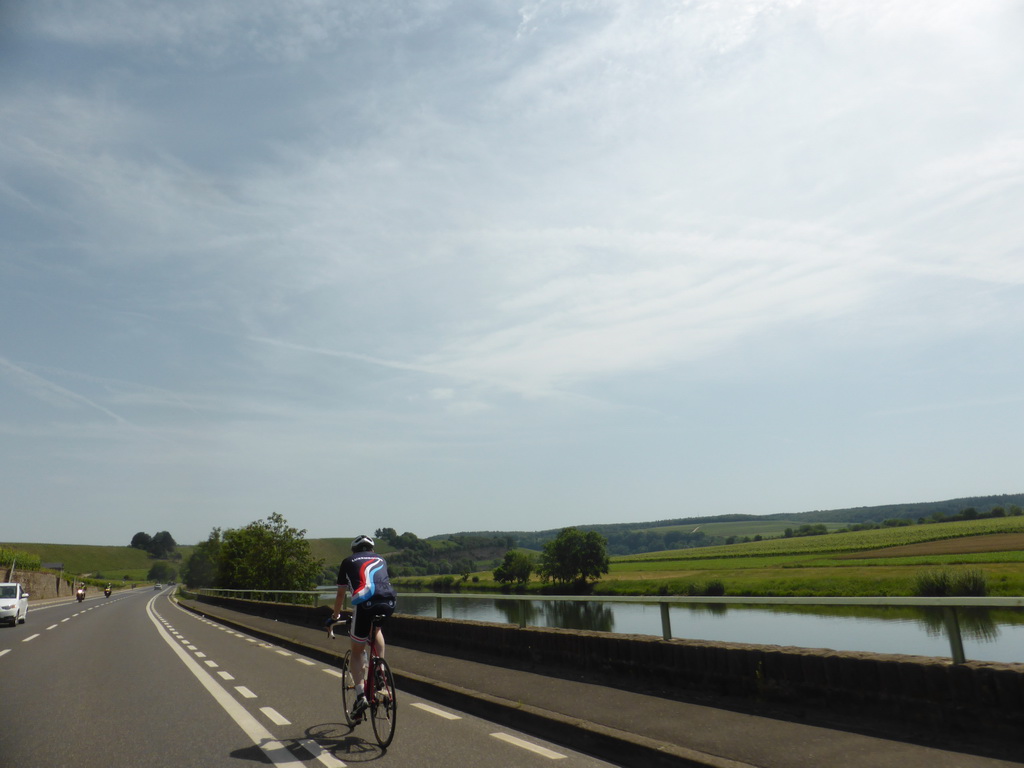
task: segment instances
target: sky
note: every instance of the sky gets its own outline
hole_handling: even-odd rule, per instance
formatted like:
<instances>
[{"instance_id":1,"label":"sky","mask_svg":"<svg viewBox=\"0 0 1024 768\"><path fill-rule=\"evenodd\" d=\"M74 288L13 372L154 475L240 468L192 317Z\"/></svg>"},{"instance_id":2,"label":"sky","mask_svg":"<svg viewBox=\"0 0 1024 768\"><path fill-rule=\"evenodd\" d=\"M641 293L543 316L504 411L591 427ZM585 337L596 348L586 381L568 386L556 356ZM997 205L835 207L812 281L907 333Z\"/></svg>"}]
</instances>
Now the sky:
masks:
<instances>
[{"instance_id":1,"label":"sky","mask_svg":"<svg viewBox=\"0 0 1024 768\"><path fill-rule=\"evenodd\" d=\"M127 545L135 532L168 530L183 545L278 512L310 538L349 536L387 526L424 536L478 530L528 530L736 513L767 514L1024 492L1024 6L1014 0L831 1L427 0L411 2L0 1L0 541Z\"/></svg>"}]
</instances>

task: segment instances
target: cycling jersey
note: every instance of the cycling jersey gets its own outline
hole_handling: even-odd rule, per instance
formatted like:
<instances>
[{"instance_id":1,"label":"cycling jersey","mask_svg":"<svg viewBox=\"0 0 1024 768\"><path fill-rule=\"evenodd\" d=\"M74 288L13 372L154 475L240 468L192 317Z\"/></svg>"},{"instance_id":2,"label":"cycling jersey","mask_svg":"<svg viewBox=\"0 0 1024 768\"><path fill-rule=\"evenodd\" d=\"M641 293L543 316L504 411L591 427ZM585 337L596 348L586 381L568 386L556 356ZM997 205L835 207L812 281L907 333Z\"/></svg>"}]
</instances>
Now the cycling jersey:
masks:
<instances>
[{"instance_id":1,"label":"cycling jersey","mask_svg":"<svg viewBox=\"0 0 1024 768\"><path fill-rule=\"evenodd\" d=\"M387 562L379 555L370 551L354 553L343 561L339 570L338 585L347 585L351 593L351 602L353 606L367 604L394 603L396 595L389 579Z\"/></svg>"}]
</instances>

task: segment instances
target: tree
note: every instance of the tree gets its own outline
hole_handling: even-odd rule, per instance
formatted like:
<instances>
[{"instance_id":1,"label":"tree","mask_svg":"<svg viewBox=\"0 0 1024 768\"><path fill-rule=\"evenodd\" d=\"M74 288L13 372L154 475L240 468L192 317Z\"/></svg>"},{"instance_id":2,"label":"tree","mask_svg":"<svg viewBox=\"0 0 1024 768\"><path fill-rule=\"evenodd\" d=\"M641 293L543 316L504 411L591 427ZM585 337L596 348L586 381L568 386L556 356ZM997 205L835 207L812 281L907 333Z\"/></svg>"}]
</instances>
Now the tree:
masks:
<instances>
[{"instance_id":1,"label":"tree","mask_svg":"<svg viewBox=\"0 0 1024 768\"><path fill-rule=\"evenodd\" d=\"M573 526L561 530L555 539L545 544L540 560L538 571L545 580L563 583L575 583L581 586L592 580L596 580L609 571L609 561L606 549L607 544L606 539L595 531L583 532Z\"/></svg>"},{"instance_id":2,"label":"tree","mask_svg":"<svg viewBox=\"0 0 1024 768\"><path fill-rule=\"evenodd\" d=\"M147 533L140 531L133 536L130 546L137 549L147 550L148 547L151 541L151 536Z\"/></svg>"},{"instance_id":3,"label":"tree","mask_svg":"<svg viewBox=\"0 0 1024 768\"><path fill-rule=\"evenodd\" d=\"M511 550L505 553L503 563L492 572L495 580L501 583L515 583L519 585L525 585L529 580L534 568L534 559L530 554L519 550Z\"/></svg>"},{"instance_id":4,"label":"tree","mask_svg":"<svg viewBox=\"0 0 1024 768\"><path fill-rule=\"evenodd\" d=\"M382 540L390 544L394 545L398 538L397 532L394 528L386 527L375 529L374 537L378 539Z\"/></svg>"},{"instance_id":5,"label":"tree","mask_svg":"<svg viewBox=\"0 0 1024 768\"><path fill-rule=\"evenodd\" d=\"M189 588L200 588L213 586L217 584L221 554L221 528L214 528L207 540L197 545L189 559L182 568L181 573L182 579Z\"/></svg>"},{"instance_id":6,"label":"tree","mask_svg":"<svg viewBox=\"0 0 1024 768\"><path fill-rule=\"evenodd\" d=\"M147 578L152 581L166 582L175 580L177 573L176 569L168 563L162 562L158 562L153 564L148 574Z\"/></svg>"},{"instance_id":7,"label":"tree","mask_svg":"<svg viewBox=\"0 0 1024 768\"><path fill-rule=\"evenodd\" d=\"M223 533L220 554L218 585L223 588L293 590L309 589L315 586L323 566L323 561L313 558L308 541L304 539L305 531L289 527L284 517L275 511L265 520L252 522L243 529L230 529Z\"/></svg>"},{"instance_id":8,"label":"tree","mask_svg":"<svg viewBox=\"0 0 1024 768\"><path fill-rule=\"evenodd\" d=\"M172 535L166 531L160 531L152 537L146 549L154 558L161 559L167 559L175 550L177 545Z\"/></svg>"}]
</instances>

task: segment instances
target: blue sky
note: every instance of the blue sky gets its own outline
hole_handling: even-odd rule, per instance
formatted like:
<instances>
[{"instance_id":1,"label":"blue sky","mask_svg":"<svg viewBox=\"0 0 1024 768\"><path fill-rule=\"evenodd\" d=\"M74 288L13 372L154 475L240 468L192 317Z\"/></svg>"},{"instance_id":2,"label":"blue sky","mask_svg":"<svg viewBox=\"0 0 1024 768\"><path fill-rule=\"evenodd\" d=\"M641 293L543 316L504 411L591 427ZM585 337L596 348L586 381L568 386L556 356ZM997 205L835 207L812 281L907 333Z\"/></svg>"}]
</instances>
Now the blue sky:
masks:
<instances>
[{"instance_id":1,"label":"blue sky","mask_svg":"<svg viewBox=\"0 0 1024 768\"><path fill-rule=\"evenodd\" d=\"M1018 2L485 2L113 2L0 4L0 474L4 540L126 544L136 531L170 530L181 544L279 512L311 537L347 536L383 525L426 535L480 529L521 530L714 514L792 512L1022 491L1024 415L1024 8Z\"/></svg>"}]
</instances>

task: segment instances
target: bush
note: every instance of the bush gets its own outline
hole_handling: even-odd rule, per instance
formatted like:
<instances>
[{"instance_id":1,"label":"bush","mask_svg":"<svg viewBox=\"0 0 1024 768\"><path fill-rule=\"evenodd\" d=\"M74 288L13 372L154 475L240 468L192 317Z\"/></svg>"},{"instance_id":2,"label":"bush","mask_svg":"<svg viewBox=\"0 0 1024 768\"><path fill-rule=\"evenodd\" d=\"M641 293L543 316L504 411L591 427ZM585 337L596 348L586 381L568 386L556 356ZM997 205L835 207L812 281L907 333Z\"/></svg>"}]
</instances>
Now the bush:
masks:
<instances>
[{"instance_id":1,"label":"bush","mask_svg":"<svg viewBox=\"0 0 1024 768\"><path fill-rule=\"evenodd\" d=\"M914 592L915 596L930 597L942 597L950 595L950 576L947 571L935 570L928 570L918 574L915 581Z\"/></svg>"},{"instance_id":2,"label":"bush","mask_svg":"<svg viewBox=\"0 0 1024 768\"><path fill-rule=\"evenodd\" d=\"M952 572L945 570L930 570L922 572L916 577L914 592L915 596L930 597L967 596L983 596L987 594L987 582L984 573L979 570L972 569Z\"/></svg>"},{"instance_id":3,"label":"bush","mask_svg":"<svg viewBox=\"0 0 1024 768\"><path fill-rule=\"evenodd\" d=\"M704 588L704 594L708 596L721 596L725 595L725 584L720 580L712 580L707 582Z\"/></svg>"},{"instance_id":4,"label":"bush","mask_svg":"<svg viewBox=\"0 0 1024 768\"><path fill-rule=\"evenodd\" d=\"M956 573L953 580L953 594L957 596L985 596L987 593L987 583L985 575L982 571L972 569Z\"/></svg>"},{"instance_id":5,"label":"bush","mask_svg":"<svg viewBox=\"0 0 1024 768\"><path fill-rule=\"evenodd\" d=\"M37 555L5 547L0 547L0 566L9 566L13 563L21 570L39 570L41 567L41 558Z\"/></svg>"}]
</instances>

